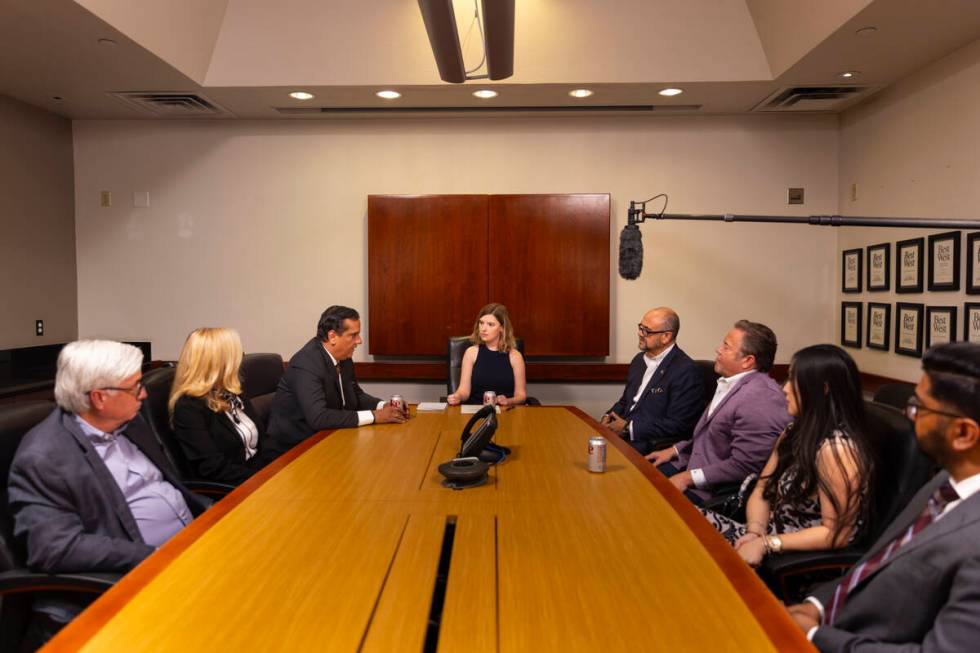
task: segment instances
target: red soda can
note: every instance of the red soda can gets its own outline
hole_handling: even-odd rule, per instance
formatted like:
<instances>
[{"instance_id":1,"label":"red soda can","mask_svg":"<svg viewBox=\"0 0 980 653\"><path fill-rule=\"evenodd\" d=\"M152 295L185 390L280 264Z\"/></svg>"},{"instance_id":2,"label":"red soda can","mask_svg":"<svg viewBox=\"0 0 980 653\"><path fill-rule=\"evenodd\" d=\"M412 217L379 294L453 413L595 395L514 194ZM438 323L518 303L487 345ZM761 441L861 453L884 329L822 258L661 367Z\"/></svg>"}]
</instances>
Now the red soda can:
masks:
<instances>
[{"instance_id":1,"label":"red soda can","mask_svg":"<svg viewBox=\"0 0 980 653\"><path fill-rule=\"evenodd\" d=\"M398 410L405 411L405 403L403 397L399 394L395 394L391 396L389 404Z\"/></svg>"}]
</instances>

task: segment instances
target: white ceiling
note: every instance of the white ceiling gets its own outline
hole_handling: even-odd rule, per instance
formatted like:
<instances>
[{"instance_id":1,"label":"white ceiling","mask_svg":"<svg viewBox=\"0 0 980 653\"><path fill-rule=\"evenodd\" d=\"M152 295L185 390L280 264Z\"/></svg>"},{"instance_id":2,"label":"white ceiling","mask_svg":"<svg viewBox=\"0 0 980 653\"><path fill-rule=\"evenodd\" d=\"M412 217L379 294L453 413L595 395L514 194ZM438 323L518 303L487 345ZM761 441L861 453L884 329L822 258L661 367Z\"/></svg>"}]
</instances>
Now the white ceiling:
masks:
<instances>
[{"instance_id":1,"label":"white ceiling","mask_svg":"<svg viewBox=\"0 0 980 653\"><path fill-rule=\"evenodd\" d=\"M516 0L515 74L502 82L450 85L439 81L416 0L23 0L0 0L0 93L75 119L126 119L155 117L115 100L108 93L126 91L177 91L201 94L239 118L324 118L336 113L282 114L277 107L440 110L512 107L590 107L657 106L657 112L673 113L673 105L697 105L696 113L746 113L783 86L858 84L881 88L980 37L980 2L969 0L619 0ZM473 0L455 0L461 35L465 35L472 17ZM479 60L478 38L470 36L465 52L468 66ZM404 96L396 101L382 101L373 94L384 87L398 89ZM489 101L475 99L471 91L491 85L500 95ZM568 89L590 87L596 94L585 100L571 99ZM287 97L292 90L307 90L317 97L305 103ZM674 99L656 95L666 85L685 89ZM845 82L836 76L843 70L860 70L860 77ZM856 30L871 25L878 31L861 37Z\"/></svg>"}]
</instances>

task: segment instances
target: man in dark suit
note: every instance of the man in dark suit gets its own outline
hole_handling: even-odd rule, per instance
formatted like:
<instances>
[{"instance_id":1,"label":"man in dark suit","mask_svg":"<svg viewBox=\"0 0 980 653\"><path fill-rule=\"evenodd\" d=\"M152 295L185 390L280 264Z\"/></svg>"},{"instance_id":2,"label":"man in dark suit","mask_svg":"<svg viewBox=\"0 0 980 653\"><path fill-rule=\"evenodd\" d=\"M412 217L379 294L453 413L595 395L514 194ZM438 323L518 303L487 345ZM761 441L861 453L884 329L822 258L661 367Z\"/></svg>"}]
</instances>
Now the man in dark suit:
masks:
<instances>
[{"instance_id":1,"label":"man in dark suit","mask_svg":"<svg viewBox=\"0 0 980 653\"><path fill-rule=\"evenodd\" d=\"M130 345L107 341L80 341L68 344L59 355L55 386L56 410L25 435L14 456L9 473L8 494L14 533L26 552L28 567L41 572L128 572L206 508L210 502L185 489L138 411L146 394L141 381L142 351ZM27 636L28 648L42 644L85 606L79 595L51 593L35 598L35 615Z\"/></svg>"},{"instance_id":2,"label":"man in dark suit","mask_svg":"<svg viewBox=\"0 0 980 653\"><path fill-rule=\"evenodd\" d=\"M640 353L635 356L630 365L625 389L621 398L601 419L602 423L628 441L636 450L645 455L653 451L653 444L658 441L668 444L688 438L704 406L703 385L700 371L692 359L675 344L681 323L677 314L671 308L659 307L646 312L638 325L639 347Z\"/></svg>"},{"instance_id":3,"label":"man in dark suit","mask_svg":"<svg viewBox=\"0 0 980 653\"><path fill-rule=\"evenodd\" d=\"M856 566L841 581L822 586L804 603L788 607L789 612L820 651L975 651L980 638L980 427L980 344L959 342L932 347L923 358L924 373L909 404L906 414L914 421L919 447L944 469L918 493Z\"/></svg>"},{"instance_id":4,"label":"man in dark suit","mask_svg":"<svg viewBox=\"0 0 980 653\"><path fill-rule=\"evenodd\" d=\"M655 452L647 456L670 480L694 502L699 504L711 497L717 488L741 482L748 474L760 472L770 454L778 436L790 421L785 397L780 386L767 374L774 361L777 345L775 334L765 325L740 319L727 334L716 352L715 371L721 375L714 396L695 427L692 438L678 443L672 448Z\"/></svg>"},{"instance_id":5,"label":"man in dark suit","mask_svg":"<svg viewBox=\"0 0 980 653\"><path fill-rule=\"evenodd\" d=\"M320 317L316 337L305 344L290 360L287 368L279 383L269 417L267 449L279 455L320 430L359 426L374 423L404 422L408 417L407 408L397 409L363 391L357 382L351 358L357 346L361 344L359 315L356 310L342 306L330 306Z\"/></svg>"}]
</instances>

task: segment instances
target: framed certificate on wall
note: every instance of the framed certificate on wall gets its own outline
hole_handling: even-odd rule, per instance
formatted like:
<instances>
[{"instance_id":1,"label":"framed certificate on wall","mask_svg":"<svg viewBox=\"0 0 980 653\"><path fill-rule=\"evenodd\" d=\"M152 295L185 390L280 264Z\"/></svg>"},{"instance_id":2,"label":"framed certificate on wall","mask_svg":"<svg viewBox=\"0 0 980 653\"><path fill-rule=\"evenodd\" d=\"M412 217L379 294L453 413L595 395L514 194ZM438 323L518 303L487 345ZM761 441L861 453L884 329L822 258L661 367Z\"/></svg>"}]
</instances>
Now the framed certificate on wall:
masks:
<instances>
[{"instance_id":1,"label":"framed certificate on wall","mask_svg":"<svg viewBox=\"0 0 980 653\"><path fill-rule=\"evenodd\" d=\"M980 294L980 232L967 233L967 275L966 290L967 294Z\"/></svg>"},{"instance_id":2,"label":"framed certificate on wall","mask_svg":"<svg viewBox=\"0 0 980 653\"><path fill-rule=\"evenodd\" d=\"M858 302L842 302L841 315L841 341L842 345L855 348L861 348L862 303Z\"/></svg>"},{"instance_id":3,"label":"framed certificate on wall","mask_svg":"<svg viewBox=\"0 0 980 653\"><path fill-rule=\"evenodd\" d=\"M963 340L969 342L976 343L980 343L980 303L968 302L964 304L964 327Z\"/></svg>"},{"instance_id":4,"label":"framed certificate on wall","mask_svg":"<svg viewBox=\"0 0 980 653\"><path fill-rule=\"evenodd\" d=\"M956 340L957 308L953 306L928 306L926 310L925 348L927 349L933 346Z\"/></svg>"},{"instance_id":5,"label":"framed certificate on wall","mask_svg":"<svg viewBox=\"0 0 980 653\"><path fill-rule=\"evenodd\" d=\"M867 321L866 343L869 348L888 351L890 347L890 326L891 304L885 303L869 303Z\"/></svg>"},{"instance_id":6,"label":"framed certificate on wall","mask_svg":"<svg viewBox=\"0 0 980 653\"><path fill-rule=\"evenodd\" d=\"M896 308L895 333L895 352L899 354L916 357L922 357L922 338L923 304L915 303L897 303Z\"/></svg>"},{"instance_id":7,"label":"framed certificate on wall","mask_svg":"<svg viewBox=\"0 0 980 653\"><path fill-rule=\"evenodd\" d=\"M862 290L862 263L863 251L861 248L842 251L842 293L860 293Z\"/></svg>"},{"instance_id":8,"label":"framed certificate on wall","mask_svg":"<svg viewBox=\"0 0 980 653\"><path fill-rule=\"evenodd\" d=\"M923 289L923 260L924 238L917 238L900 241L896 244L896 277L895 292L900 293L921 293Z\"/></svg>"},{"instance_id":9,"label":"framed certificate on wall","mask_svg":"<svg viewBox=\"0 0 980 653\"><path fill-rule=\"evenodd\" d=\"M960 232L955 231L929 236L929 264L928 291L958 291L960 287Z\"/></svg>"},{"instance_id":10,"label":"framed certificate on wall","mask_svg":"<svg viewBox=\"0 0 980 653\"><path fill-rule=\"evenodd\" d=\"M891 243L884 243L876 245L867 246L867 291L886 291L890 289L890 261Z\"/></svg>"}]
</instances>

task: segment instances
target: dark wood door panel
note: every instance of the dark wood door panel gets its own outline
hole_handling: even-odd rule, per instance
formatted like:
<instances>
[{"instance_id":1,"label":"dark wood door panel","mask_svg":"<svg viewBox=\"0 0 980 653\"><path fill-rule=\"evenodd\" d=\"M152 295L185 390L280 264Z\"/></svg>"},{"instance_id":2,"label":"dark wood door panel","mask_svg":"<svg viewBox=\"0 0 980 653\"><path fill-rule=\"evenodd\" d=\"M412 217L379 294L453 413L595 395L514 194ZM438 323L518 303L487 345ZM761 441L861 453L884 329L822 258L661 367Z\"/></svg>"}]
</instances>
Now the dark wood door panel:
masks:
<instances>
[{"instance_id":1,"label":"dark wood door panel","mask_svg":"<svg viewBox=\"0 0 980 653\"><path fill-rule=\"evenodd\" d=\"M379 355L443 355L448 337L470 333L478 309L488 301L488 254L486 244L488 225L488 195L385 196L372 195L368 197L369 317L367 324L369 353Z\"/></svg>"},{"instance_id":2,"label":"dark wood door panel","mask_svg":"<svg viewBox=\"0 0 980 653\"><path fill-rule=\"evenodd\" d=\"M518 335L525 339L526 354L532 356L606 356L609 352L609 257L610 199L608 194L575 194L571 195L494 195L490 197L489 244L489 300L507 305Z\"/></svg>"}]
</instances>

